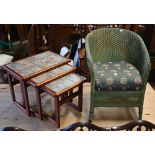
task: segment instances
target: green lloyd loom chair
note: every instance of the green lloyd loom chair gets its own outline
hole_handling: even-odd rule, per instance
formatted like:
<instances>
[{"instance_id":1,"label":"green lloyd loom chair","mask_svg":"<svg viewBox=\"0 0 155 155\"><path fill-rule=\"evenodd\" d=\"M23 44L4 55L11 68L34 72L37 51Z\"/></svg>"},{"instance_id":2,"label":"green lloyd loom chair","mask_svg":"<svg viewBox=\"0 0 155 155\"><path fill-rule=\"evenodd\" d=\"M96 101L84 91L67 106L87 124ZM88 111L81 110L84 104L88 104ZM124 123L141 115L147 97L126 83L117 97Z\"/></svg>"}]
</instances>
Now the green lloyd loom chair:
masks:
<instances>
[{"instance_id":1,"label":"green lloyd loom chair","mask_svg":"<svg viewBox=\"0 0 155 155\"><path fill-rule=\"evenodd\" d=\"M150 59L145 45L143 41L140 36L135 33L128 30L116 28L103 28L92 31L86 37L86 54L87 62L91 75L91 92L89 118L89 122L93 121L92 120L94 109L96 107L139 107L139 119L142 119L143 106L144 98L145 91L150 69Z\"/></svg>"}]
</instances>

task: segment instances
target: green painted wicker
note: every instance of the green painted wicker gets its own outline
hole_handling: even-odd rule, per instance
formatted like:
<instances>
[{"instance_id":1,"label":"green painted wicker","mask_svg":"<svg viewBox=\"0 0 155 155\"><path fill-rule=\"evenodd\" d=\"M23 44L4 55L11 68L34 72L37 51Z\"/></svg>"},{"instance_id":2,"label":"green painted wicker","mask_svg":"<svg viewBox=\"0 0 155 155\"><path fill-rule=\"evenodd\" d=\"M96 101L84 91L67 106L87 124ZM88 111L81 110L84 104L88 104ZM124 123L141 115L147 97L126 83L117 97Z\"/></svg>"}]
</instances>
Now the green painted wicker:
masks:
<instances>
[{"instance_id":1,"label":"green painted wicker","mask_svg":"<svg viewBox=\"0 0 155 155\"><path fill-rule=\"evenodd\" d=\"M150 59L145 45L141 37L135 33L128 30L116 28L103 28L92 31L88 34L86 38L86 54L87 62L91 75L91 93L89 117L89 121L92 121L93 112L95 107L138 107L139 109L139 119L142 119L143 105L145 91L148 78L150 69ZM102 62L117 61L123 61L123 60L133 65L138 69L143 80L144 85L141 91L96 91L95 88L95 74L94 63L98 62L98 61Z\"/></svg>"}]
</instances>

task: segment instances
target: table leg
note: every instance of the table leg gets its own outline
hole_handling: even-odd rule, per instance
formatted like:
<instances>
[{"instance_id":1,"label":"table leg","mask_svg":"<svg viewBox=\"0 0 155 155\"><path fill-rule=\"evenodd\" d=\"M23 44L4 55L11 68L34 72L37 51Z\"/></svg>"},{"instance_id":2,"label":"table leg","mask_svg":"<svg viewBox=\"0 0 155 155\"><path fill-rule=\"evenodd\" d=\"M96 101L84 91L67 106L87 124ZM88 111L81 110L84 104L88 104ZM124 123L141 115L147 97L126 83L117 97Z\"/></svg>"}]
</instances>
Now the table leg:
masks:
<instances>
[{"instance_id":1,"label":"table leg","mask_svg":"<svg viewBox=\"0 0 155 155\"><path fill-rule=\"evenodd\" d=\"M41 99L41 95L40 97L41 93L39 89L40 88L35 88L36 94L36 99L38 112L39 116L42 121L43 117L42 112Z\"/></svg>"},{"instance_id":2,"label":"table leg","mask_svg":"<svg viewBox=\"0 0 155 155\"><path fill-rule=\"evenodd\" d=\"M71 96L73 92L73 89L69 91L69 96ZM71 99L70 101L72 104L73 100L73 99Z\"/></svg>"},{"instance_id":3,"label":"table leg","mask_svg":"<svg viewBox=\"0 0 155 155\"><path fill-rule=\"evenodd\" d=\"M57 124L58 129L60 126L60 111L59 107L60 109L59 104L59 97L54 97L55 109L55 120Z\"/></svg>"},{"instance_id":4,"label":"table leg","mask_svg":"<svg viewBox=\"0 0 155 155\"><path fill-rule=\"evenodd\" d=\"M78 108L80 112L82 112L82 108L83 98L83 84L81 84L80 86L79 84L79 89L78 102Z\"/></svg>"},{"instance_id":5,"label":"table leg","mask_svg":"<svg viewBox=\"0 0 155 155\"><path fill-rule=\"evenodd\" d=\"M10 90L13 103L16 101L15 97L14 86L13 88L12 76L8 73L7 72L8 78L8 79Z\"/></svg>"},{"instance_id":6,"label":"table leg","mask_svg":"<svg viewBox=\"0 0 155 155\"><path fill-rule=\"evenodd\" d=\"M21 92L24 106L25 106L28 116L32 115L30 113L30 111L29 102L27 90L26 83L24 81L20 81L21 88Z\"/></svg>"}]
</instances>

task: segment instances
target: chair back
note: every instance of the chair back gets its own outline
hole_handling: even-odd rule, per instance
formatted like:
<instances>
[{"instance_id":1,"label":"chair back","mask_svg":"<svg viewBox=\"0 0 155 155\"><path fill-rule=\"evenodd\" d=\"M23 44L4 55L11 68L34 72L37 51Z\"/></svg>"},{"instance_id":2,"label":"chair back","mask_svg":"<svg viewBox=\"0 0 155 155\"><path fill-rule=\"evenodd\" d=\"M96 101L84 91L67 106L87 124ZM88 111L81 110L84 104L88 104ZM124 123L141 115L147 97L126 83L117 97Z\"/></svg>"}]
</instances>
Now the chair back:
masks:
<instances>
[{"instance_id":1,"label":"chair back","mask_svg":"<svg viewBox=\"0 0 155 155\"><path fill-rule=\"evenodd\" d=\"M138 121L133 121L121 126L119 126L111 127L111 131L124 131L122 130L127 131L150 131L155 130L155 124L152 123L148 121L142 120L136 120Z\"/></svg>"},{"instance_id":2,"label":"chair back","mask_svg":"<svg viewBox=\"0 0 155 155\"><path fill-rule=\"evenodd\" d=\"M77 122L78 123L74 123L62 129L59 130L62 131L110 131L110 128L106 128L100 127L88 122L87 123Z\"/></svg>"},{"instance_id":3,"label":"chair back","mask_svg":"<svg viewBox=\"0 0 155 155\"><path fill-rule=\"evenodd\" d=\"M132 121L128 123L124 124L126 125L117 126L113 126L109 128L106 128L100 127L94 124L88 122L86 123L78 122L70 125L62 129L59 130L62 131L151 131L155 130L155 124L152 123L148 121L142 120L135 120L137 121Z\"/></svg>"},{"instance_id":4,"label":"chair back","mask_svg":"<svg viewBox=\"0 0 155 155\"><path fill-rule=\"evenodd\" d=\"M145 48L147 52L147 50L144 43L142 39L139 35L134 32L125 29L117 28L103 28L92 31L88 34L86 38L86 46L87 56L88 62L90 58L93 62L94 63L99 61L102 62L108 62L112 61L114 62L121 61L123 60L132 64L136 67L138 68L139 65L137 65L137 60L139 60L139 55L140 57L142 49L144 49Z\"/></svg>"}]
</instances>

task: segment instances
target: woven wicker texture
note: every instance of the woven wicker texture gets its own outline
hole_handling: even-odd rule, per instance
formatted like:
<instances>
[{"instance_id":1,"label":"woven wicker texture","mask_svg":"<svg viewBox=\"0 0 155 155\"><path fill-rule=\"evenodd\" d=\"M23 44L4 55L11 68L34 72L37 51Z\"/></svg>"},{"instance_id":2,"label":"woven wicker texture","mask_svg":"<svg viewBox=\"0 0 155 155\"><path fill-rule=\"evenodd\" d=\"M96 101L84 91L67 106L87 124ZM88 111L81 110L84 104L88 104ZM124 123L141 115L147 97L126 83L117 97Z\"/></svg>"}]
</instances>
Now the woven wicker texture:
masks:
<instances>
[{"instance_id":1,"label":"woven wicker texture","mask_svg":"<svg viewBox=\"0 0 155 155\"><path fill-rule=\"evenodd\" d=\"M144 43L141 37L137 34L128 30L116 28L102 28L93 31L87 35L86 40L86 54L87 62L91 75L91 99L89 117L89 121L93 120L92 119L92 115L95 107L138 107L139 109L139 119L143 118L142 117L143 106L144 96L145 91L149 73L150 69L150 60L148 52ZM110 92L106 91L98 92L100 91L95 91L95 74L94 63L100 62L98 61L105 63L103 62L108 62L113 61L111 62L125 61L132 64L134 66L138 69L142 78L144 85L143 84L143 89L140 91L114 91Z\"/></svg>"}]
</instances>

